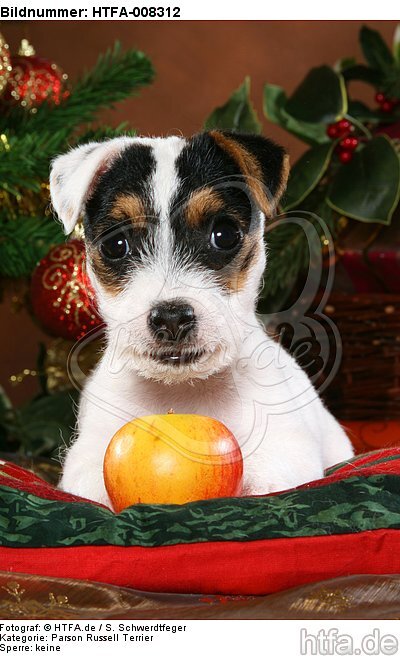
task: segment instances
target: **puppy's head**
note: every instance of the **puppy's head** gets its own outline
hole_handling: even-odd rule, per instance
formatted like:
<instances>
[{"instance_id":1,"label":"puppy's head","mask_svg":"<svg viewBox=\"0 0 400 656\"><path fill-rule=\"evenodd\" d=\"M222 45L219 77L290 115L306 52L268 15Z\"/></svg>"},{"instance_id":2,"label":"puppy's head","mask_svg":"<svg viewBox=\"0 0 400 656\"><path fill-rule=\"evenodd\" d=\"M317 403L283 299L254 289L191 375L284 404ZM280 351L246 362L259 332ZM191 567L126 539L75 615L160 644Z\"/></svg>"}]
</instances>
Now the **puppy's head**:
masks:
<instances>
[{"instance_id":1,"label":"puppy's head","mask_svg":"<svg viewBox=\"0 0 400 656\"><path fill-rule=\"evenodd\" d=\"M89 274L95 290L100 310L108 327L108 338L119 361L146 377L171 384L206 377L229 366L236 357L247 327L252 320L265 261L264 220L273 213L287 180L288 164L283 149L263 137L212 131L186 139L178 137L158 138L118 138L102 143L92 143L73 150L54 161L50 180L53 205L67 232L71 232L79 217L83 217Z\"/></svg>"}]
</instances>

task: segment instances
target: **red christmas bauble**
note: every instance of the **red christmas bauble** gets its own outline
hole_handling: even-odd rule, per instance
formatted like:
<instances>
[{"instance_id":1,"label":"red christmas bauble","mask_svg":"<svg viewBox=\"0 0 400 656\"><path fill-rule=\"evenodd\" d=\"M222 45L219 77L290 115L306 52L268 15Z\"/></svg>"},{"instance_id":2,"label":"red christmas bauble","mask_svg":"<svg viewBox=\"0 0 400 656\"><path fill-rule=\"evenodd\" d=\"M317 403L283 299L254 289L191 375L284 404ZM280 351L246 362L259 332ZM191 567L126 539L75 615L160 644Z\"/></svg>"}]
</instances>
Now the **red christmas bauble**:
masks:
<instances>
[{"instance_id":1,"label":"red christmas bauble","mask_svg":"<svg viewBox=\"0 0 400 656\"><path fill-rule=\"evenodd\" d=\"M31 109L40 105L46 101L56 104L58 104L70 94L65 88L65 80L68 78L56 64L46 59L32 55L13 55L10 62L12 69L8 77L7 84L2 95L1 101L5 104L12 105L18 104L25 108Z\"/></svg>"},{"instance_id":2,"label":"red christmas bauble","mask_svg":"<svg viewBox=\"0 0 400 656\"><path fill-rule=\"evenodd\" d=\"M76 238L66 243L52 248L45 258L41 260L34 271L31 281L31 303L35 316L49 333L58 337L77 340L84 336L90 330L101 325L102 321L97 312L94 297L94 293L85 270L85 251L83 243Z\"/></svg>"}]
</instances>

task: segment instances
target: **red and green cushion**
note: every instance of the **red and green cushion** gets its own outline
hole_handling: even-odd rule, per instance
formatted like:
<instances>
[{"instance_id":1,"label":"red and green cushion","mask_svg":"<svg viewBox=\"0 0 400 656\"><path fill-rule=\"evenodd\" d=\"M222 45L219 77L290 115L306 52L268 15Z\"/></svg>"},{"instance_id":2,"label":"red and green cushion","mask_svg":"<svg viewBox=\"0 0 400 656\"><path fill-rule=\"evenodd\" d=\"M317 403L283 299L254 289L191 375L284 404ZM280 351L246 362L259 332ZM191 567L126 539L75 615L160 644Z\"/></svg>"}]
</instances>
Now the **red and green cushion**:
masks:
<instances>
[{"instance_id":1,"label":"red and green cushion","mask_svg":"<svg viewBox=\"0 0 400 656\"><path fill-rule=\"evenodd\" d=\"M148 590L232 594L264 594L313 581L357 573L399 573L400 566L400 447L363 455L328 470L325 478L291 490L266 496L216 499L179 505L134 505L116 515L104 506L61 492L34 475L11 463L0 464L0 568L4 570L92 580Z\"/></svg>"}]
</instances>

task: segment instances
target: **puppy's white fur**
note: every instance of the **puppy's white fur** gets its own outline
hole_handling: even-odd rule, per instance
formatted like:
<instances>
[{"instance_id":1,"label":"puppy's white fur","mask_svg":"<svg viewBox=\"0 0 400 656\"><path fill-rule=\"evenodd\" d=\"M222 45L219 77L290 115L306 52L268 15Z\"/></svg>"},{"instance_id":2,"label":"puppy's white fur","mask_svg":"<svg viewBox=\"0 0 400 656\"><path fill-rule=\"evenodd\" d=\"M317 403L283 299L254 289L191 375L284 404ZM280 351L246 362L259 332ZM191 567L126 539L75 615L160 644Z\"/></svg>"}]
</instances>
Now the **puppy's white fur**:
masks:
<instances>
[{"instance_id":1,"label":"puppy's white fur","mask_svg":"<svg viewBox=\"0 0 400 656\"><path fill-rule=\"evenodd\" d=\"M244 494L261 494L290 488L321 477L325 468L353 456L353 451L345 432L324 406L307 376L288 353L267 335L256 315L256 300L265 263L265 252L261 249L243 288L236 293L224 294L213 273L193 265L188 257L174 247L169 221L169 204L178 184L175 162L186 142L182 138L170 137L165 139L121 138L98 144L88 144L56 159L51 172L51 191L53 205L68 232L72 230L82 211L95 178L110 167L122 151L133 142L151 146L157 164L151 184L154 205L160 217L152 251L143 253L141 266L131 276L123 291L116 295L108 294L89 267L89 272L101 313L107 325L107 348L101 361L89 378L82 394L78 416L77 437L66 454L60 486L64 490L111 506L103 481L103 459L108 443L116 431L133 417L165 413L171 406L178 413L195 413L216 418L229 427L238 439L244 458ZM177 367L167 366L148 357L155 347L146 321L153 303L184 298L194 308L198 327L195 349L202 354L193 364ZM264 219L261 215L259 222L259 241L263 241Z\"/></svg>"}]
</instances>

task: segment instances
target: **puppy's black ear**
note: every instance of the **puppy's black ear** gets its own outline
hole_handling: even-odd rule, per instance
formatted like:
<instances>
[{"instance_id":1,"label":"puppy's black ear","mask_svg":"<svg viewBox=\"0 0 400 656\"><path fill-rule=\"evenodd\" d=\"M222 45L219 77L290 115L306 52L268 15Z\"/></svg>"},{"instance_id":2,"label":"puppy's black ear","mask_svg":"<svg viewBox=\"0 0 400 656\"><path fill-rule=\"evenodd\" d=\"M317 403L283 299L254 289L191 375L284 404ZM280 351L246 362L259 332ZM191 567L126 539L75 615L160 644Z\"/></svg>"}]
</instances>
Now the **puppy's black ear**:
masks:
<instances>
[{"instance_id":1,"label":"puppy's black ear","mask_svg":"<svg viewBox=\"0 0 400 656\"><path fill-rule=\"evenodd\" d=\"M286 187L289 171L289 158L284 149L270 140L260 135L244 134L225 131L214 130L209 133L219 147L223 149L235 162L241 171L256 202L266 216L272 215Z\"/></svg>"},{"instance_id":2,"label":"puppy's black ear","mask_svg":"<svg viewBox=\"0 0 400 656\"><path fill-rule=\"evenodd\" d=\"M73 149L67 153L56 158L52 163L50 175L50 189L52 204L67 234L72 231L81 214L88 199L100 177L109 167L122 150L132 142L132 138L122 137L113 139L100 143L89 143Z\"/></svg>"}]
</instances>

